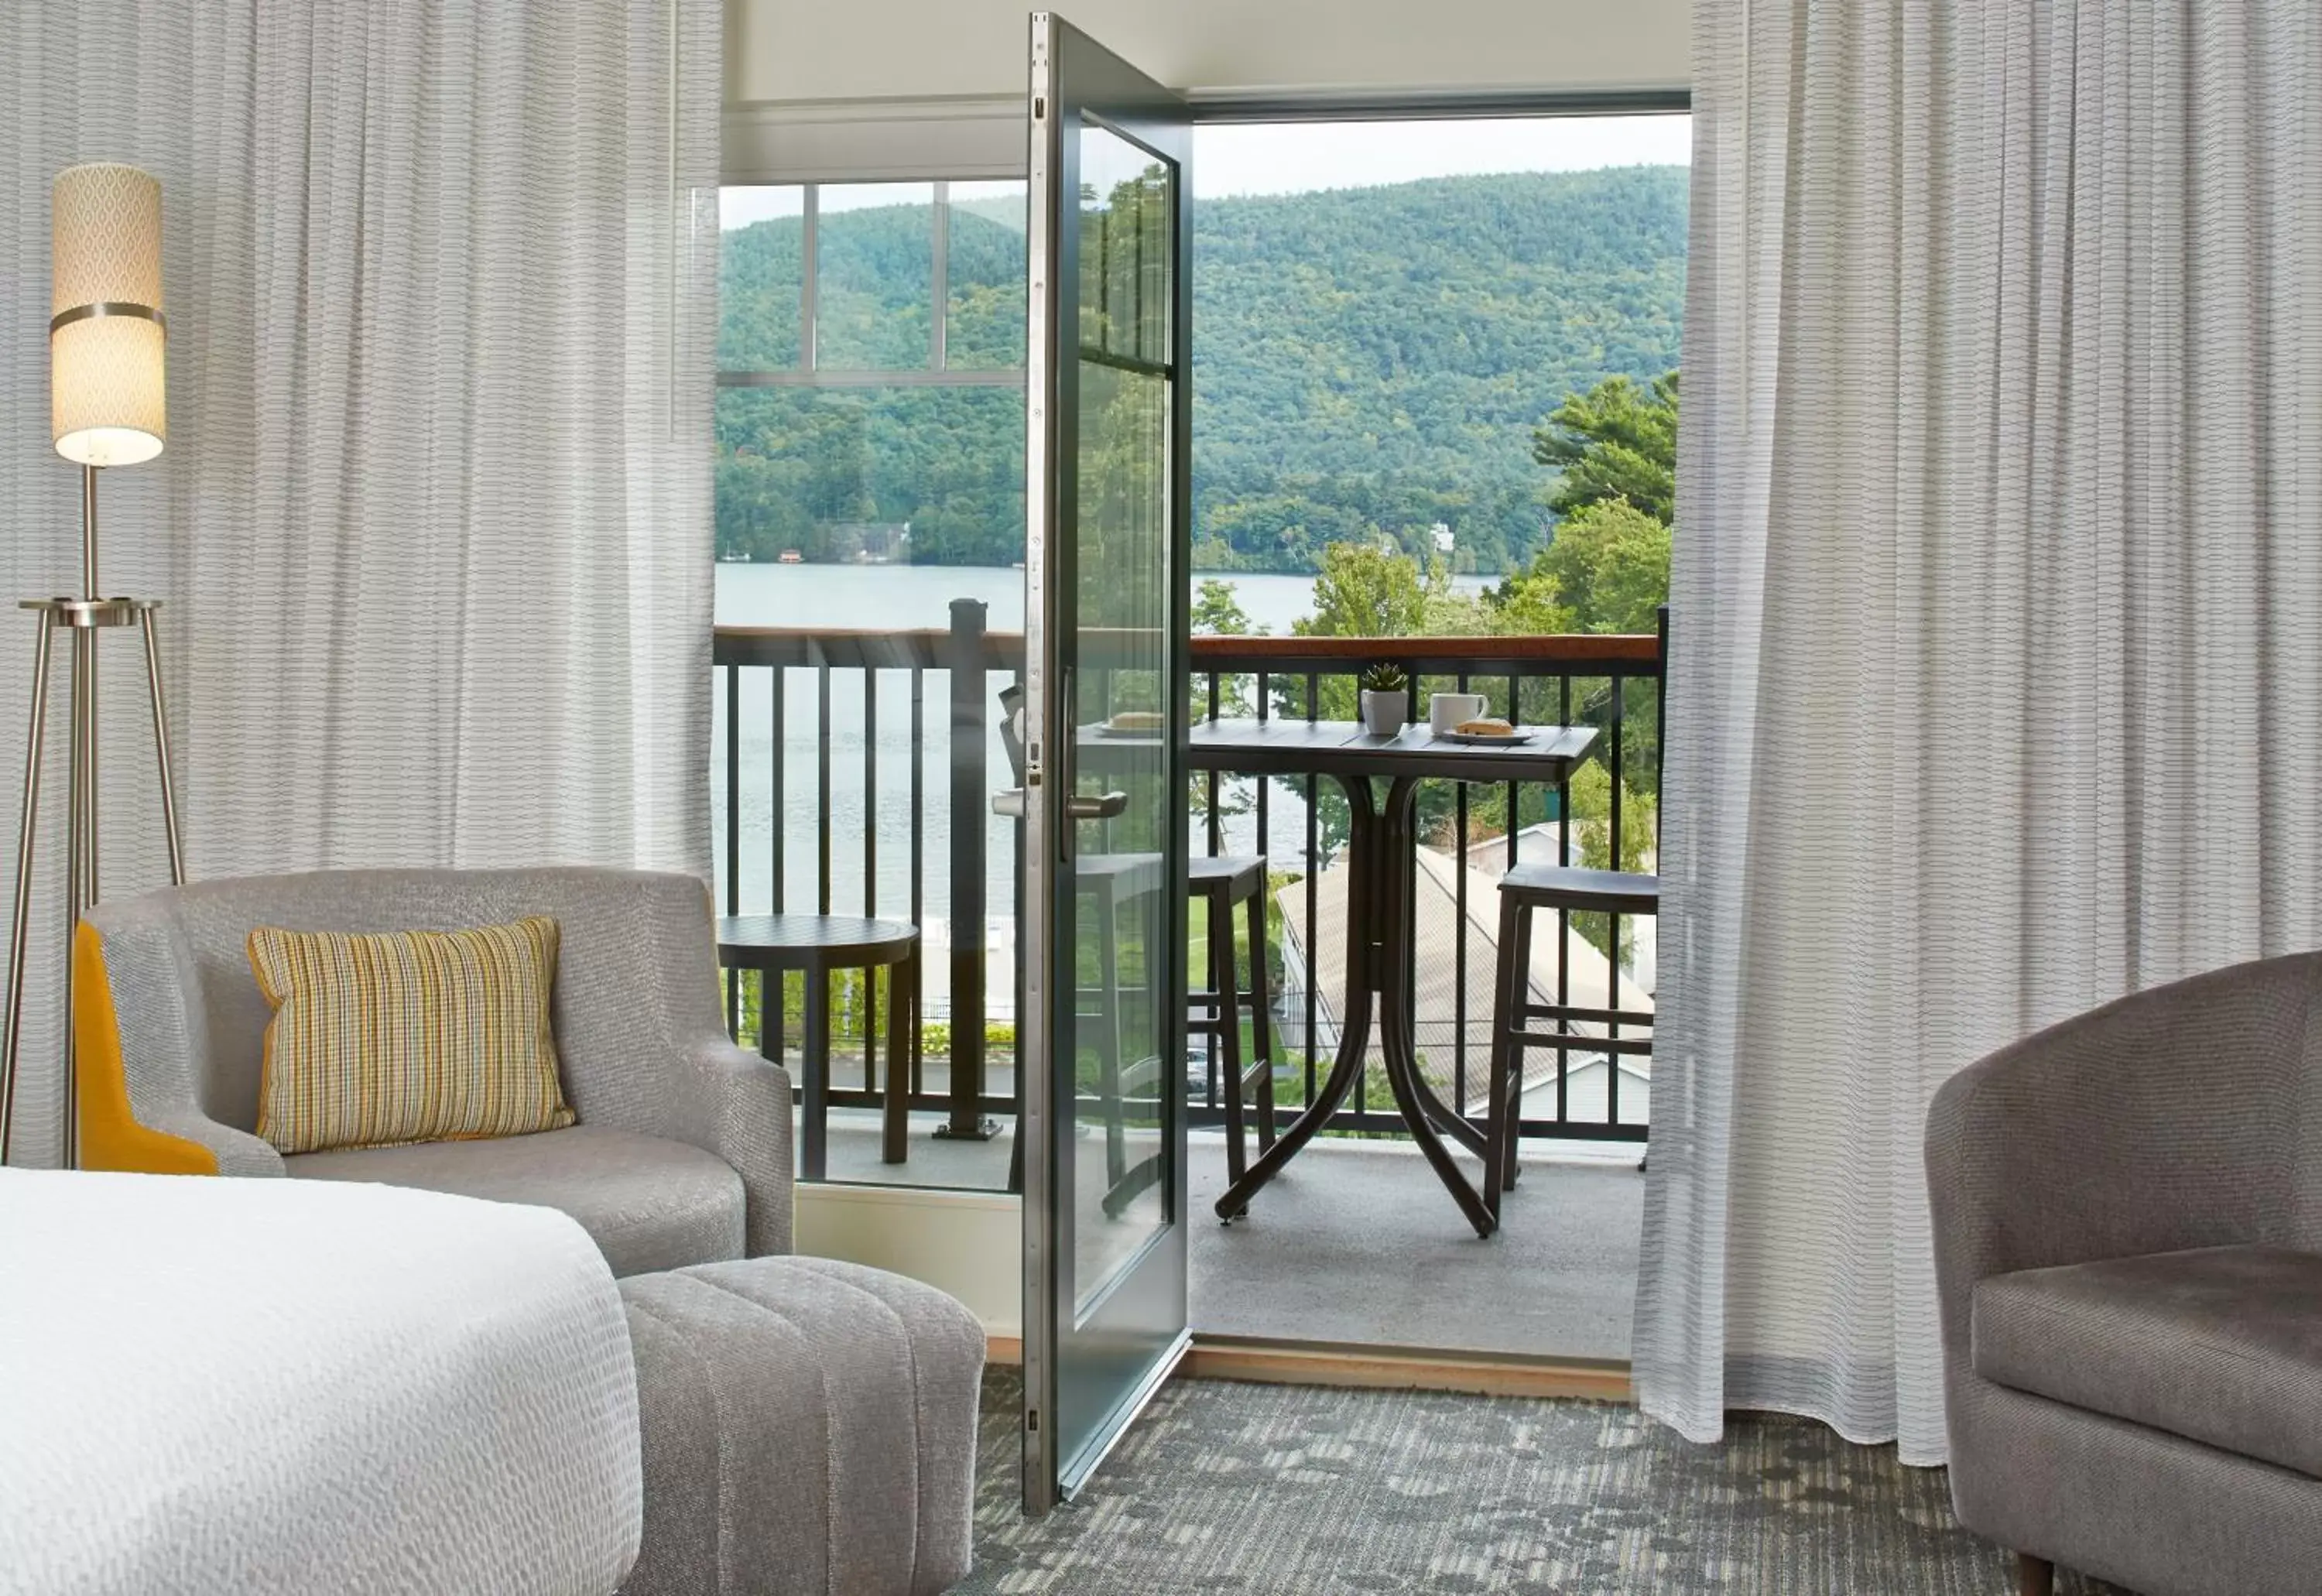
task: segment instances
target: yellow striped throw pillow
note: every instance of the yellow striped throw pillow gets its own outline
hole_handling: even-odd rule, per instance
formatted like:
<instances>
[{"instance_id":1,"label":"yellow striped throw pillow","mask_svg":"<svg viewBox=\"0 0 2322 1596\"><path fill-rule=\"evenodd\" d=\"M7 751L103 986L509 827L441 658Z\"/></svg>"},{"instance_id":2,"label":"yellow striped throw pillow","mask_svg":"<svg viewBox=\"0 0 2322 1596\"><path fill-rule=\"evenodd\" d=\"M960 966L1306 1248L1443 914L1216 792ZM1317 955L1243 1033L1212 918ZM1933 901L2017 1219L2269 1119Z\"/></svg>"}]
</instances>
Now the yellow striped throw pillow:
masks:
<instances>
[{"instance_id":1,"label":"yellow striped throw pillow","mask_svg":"<svg viewBox=\"0 0 2322 1596\"><path fill-rule=\"evenodd\" d=\"M518 1135L568 1126L576 1120L561 1090L550 1017L560 931L554 919L537 917L469 930L355 935L259 927L248 935L247 951L260 987L275 1011L266 1035L256 1133L283 1154Z\"/></svg>"}]
</instances>

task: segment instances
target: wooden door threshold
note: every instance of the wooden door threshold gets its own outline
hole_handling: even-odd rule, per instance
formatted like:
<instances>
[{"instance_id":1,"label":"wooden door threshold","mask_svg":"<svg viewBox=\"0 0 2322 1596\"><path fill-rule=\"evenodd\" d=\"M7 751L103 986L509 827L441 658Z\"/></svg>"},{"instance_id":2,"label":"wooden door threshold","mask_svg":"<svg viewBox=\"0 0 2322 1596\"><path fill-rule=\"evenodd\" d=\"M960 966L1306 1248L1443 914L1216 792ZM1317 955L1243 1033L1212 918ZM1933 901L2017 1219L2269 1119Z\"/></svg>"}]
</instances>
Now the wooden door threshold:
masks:
<instances>
[{"instance_id":1,"label":"wooden door threshold","mask_svg":"<svg viewBox=\"0 0 2322 1596\"><path fill-rule=\"evenodd\" d=\"M1486 1395L1579 1399L1623 1403L1632 1400L1629 1364L1617 1361L1555 1358L1402 1346L1360 1346L1275 1339L1197 1335L1178 1372L1183 1377L1266 1383L1433 1391ZM987 1337L987 1362L992 1365L1020 1366L1023 1358L1019 1336L993 1335Z\"/></svg>"},{"instance_id":2,"label":"wooden door threshold","mask_svg":"<svg viewBox=\"0 0 2322 1596\"><path fill-rule=\"evenodd\" d=\"M1625 1362L1488 1354L1458 1350L1395 1346L1363 1346L1197 1334L1180 1370L1184 1377L1271 1383L1431 1391L1499 1396L1579 1399L1623 1403L1632 1400L1630 1366Z\"/></svg>"}]
</instances>

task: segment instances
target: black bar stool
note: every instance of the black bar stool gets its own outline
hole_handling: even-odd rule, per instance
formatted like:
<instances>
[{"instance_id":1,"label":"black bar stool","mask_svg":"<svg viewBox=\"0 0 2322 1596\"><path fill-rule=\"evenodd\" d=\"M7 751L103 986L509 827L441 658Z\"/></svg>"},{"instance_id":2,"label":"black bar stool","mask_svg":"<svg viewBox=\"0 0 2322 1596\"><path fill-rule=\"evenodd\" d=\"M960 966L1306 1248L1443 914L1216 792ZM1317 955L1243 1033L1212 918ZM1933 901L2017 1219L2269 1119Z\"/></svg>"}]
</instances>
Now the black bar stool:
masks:
<instances>
[{"instance_id":1,"label":"black bar stool","mask_svg":"<svg viewBox=\"0 0 2322 1596\"><path fill-rule=\"evenodd\" d=\"M1221 1078L1226 1090L1227 1158L1230 1178L1239 1181L1246 1170L1245 1100L1254 1090L1257 1099L1258 1143L1261 1153L1272 1145L1275 1136L1275 1107L1273 1082L1274 1053L1266 965L1266 917L1267 867L1265 855L1193 857L1188 862L1188 895L1205 905L1209 989L1190 991L1187 1035L1213 1037L1221 1056ZM1233 918L1236 906L1246 906L1247 932L1251 950L1251 978L1245 994L1239 985ZM1244 1061L1239 1019L1245 1004L1251 1012L1255 1059Z\"/></svg>"},{"instance_id":2,"label":"black bar stool","mask_svg":"<svg viewBox=\"0 0 2322 1596\"><path fill-rule=\"evenodd\" d=\"M882 1162L900 1164L907 1160L910 1062L916 1029L919 933L915 926L905 922L831 916L790 914L719 918L717 925L720 962L729 969L762 971L760 1052L778 1060L783 1016L782 973L794 970L805 972L802 1123L798 1160L801 1180L826 1179L830 1042L828 978L835 971L889 968L888 1053L882 1132Z\"/></svg>"},{"instance_id":3,"label":"black bar stool","mask_svg":"<svg viewBox=\"0 0 2322 1596\"><path fill-rule=\"evenodd\" d=\"M1491 1060L1484 1197L1496 1219L1502 1192L1517 1184L1516 1152L1523 1089L1523 1054L1528 1048L1551 1048L1559 1053L1559 1069L1572 1052L1602 1053L1611 1072L1621 1056L1650 1056L1651 1037L1620 1034L1623 1027L1651 1027L1653 1011L1618 1008L1619 979L1616 954L1607 992L1614 1008L1531 1002L1531 918L1536 911L1601 912L1613 916L1615 950L1619 917L1658 915L1658 875L1536 864L1511 868L1500 881L1500 917ZM1571 1029L1576 1022L1604 1026L1606 1035L1588 1035ZM1529 1028L1531 1020L1551 1021L1553 1029L1539 1033Z\"/></svg>"},{"instance_id":4,"label":"black bar stool","mask_svg":"<svg viewBox=\"0 0 2322 1596\"><path fill-rule=\"evenodd\" d=\"M1222 1065L1230 1175L1238 1180L1247 1164L1246 1098L1257 1092L1260 1151L1274 1142L1273 1044L1265 963L1264 922L1266 862L1263 855L1188 858L1185 886L1189 899L1204 906L1208 953L1207 989L1189 990L1186 1035L1214 1038ZM1106 1211L1117 1214L1159 1177L1159 1154L1132 1165L1128 1160L1123 1106L1126 1099L1161 1090L1147 1061L1125 1061L1120 1034L1121 997L1116 920L1121 905L1161 887L1160 856L1156 854L1083 855L1076 881L1097 928L1097 986L1077 990L1077 1018L1093 1031L1099 1070L1099 1099L1104 1114L1107 1178ZM1239 982L1233 930L1234 908L1245 905L1254 954L1252 979L1246 991ZM1239 1019L1245 1005L1253 1011L1254 1060L1245 1060Z\"/></svg>"},{"instance_id":5,"label":"black bar stool","mask_svg":"<svg viewBox=\"0 0 2322 1596\"><path fill-rule=\"evenodd\" d=\"M1072 1045L1083 1036L1092 1039L1098 1069L1097 1098L1103 1108L1109 1211L1117 1211L1158 1178L1158 1159L1148 1159L1135 1171L1129 1166L1123 1100L1127 1096L1158 1091L1161 1060L1124 1060L1121 1038L1122 995L1120 980L1120 917L1122 907L1161 890L1163 877L1161 856L1148 853L1081 854L1074 865L1075 886L1095 933L1096 985L1075 988L1075 1036L1065 1040Z\"/></svg>"}]
</instances>

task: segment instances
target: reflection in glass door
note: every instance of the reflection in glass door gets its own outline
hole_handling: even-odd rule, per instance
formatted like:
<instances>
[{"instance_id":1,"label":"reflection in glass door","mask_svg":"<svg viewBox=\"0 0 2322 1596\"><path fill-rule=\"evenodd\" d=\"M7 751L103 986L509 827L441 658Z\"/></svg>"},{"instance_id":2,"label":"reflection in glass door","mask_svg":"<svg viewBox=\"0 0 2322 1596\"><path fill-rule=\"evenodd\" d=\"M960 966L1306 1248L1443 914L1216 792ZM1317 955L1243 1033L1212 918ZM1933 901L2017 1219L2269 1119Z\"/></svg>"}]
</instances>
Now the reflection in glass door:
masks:
<instances>
[{"instance_id":1,"label":"reflection in glass door","mask_svg":"<svg viewBox=\"0 0 2322 1596\"><path fill-rule=\"evenodd\" d=\"M1172 1113L1162 1067L1171 1042L1162 996L1172 898L1162 867L1166 836L1155 825L1168 810L1169 598L1168 495L1170 180L1165 162L1102 126L1079 132L1079 308L1074 623L1081 656L1065 710L1071 725L1103 741L1078 760L1102 807L1120 802L1120 814L1075 822L1067 863L1075 897L1076 1140L1100 1137L1105 1154L1075 1192L1072 1297L1084 1316L1129 1261L1175 1217L1167 1136Z\"/></svg>"},{"instance_id":2,"label":"reflection in glass door","mask_svg":"<svg viewBox=\"0 0 2322 1596\"><path fill-rule=\"evenodd\" d=\"M1186 114L1180 100L1050 14L1033 16L1026 784L1027 1142L1025 1503L1035 1512L1077 1488L1175 1362L1186 1341L1184 1090L1186 652L1188 509Z\"/></svg>"}]
</instances>

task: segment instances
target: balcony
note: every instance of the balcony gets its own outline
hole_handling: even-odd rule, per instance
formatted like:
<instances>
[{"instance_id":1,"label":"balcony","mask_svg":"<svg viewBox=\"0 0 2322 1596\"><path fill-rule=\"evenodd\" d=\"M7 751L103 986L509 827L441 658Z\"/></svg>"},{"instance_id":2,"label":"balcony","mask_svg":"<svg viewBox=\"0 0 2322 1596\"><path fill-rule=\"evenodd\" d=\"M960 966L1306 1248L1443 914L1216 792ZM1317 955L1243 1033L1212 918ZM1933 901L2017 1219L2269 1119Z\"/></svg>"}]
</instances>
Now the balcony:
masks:
<instances>
[{"instance_id":1,"label":"balcony","mask_svg":"<svg viewBox=\"0 0 2322 1596\"><path fill-rule=\"evenodd\" d=\"M878 995L855 976L836 990L829 1179L999 1191L1009 1188L1022 973L1016 958L1018 828L989 812L989 793L1013 783L1000 733L1000 691L1022 679L1021 635L984 630L983 605L961 600L947 628L884 631L719 627L715 640L718 750L715 797L723 910L861 913L911 919L923 930L918 1033L885 1035ZM1625 1357L1650 1083L1650 1060L1592 1050L1582 1041L1529 1057L1522 1126L1524 1177L1500 1236L1477 1244L1415 1157L1375 1058L1326 1132L1236 1227L1192 1226L1197 1327L1217 1334ZM1403 665L1422 707L1429 691L1478 690L1522 722L1594 725L1599 734L1590 762L1567 784L1424 791L1415 870L1414 1014L1422 1066L1444 1098L1481 1117L1496 947L1496 877L1518 859L1650 866L1659 752L1660 643L1654 635L1449 638L1195 637L1193 649L1197 713L1350 716L1355 672L1378 660ZM1276 1108L1284 1122L1313 1099L1335 1051L1346 904L1342 822L1328 782L1195 777L1193 851L1266 853L1270 862L1266 956L1275 995ZM1577 915L1535 934L1534 1000L1650 1008L1653 925ZM1185 1059L1195 1214L1223 1187L1222 1087L1213 1059L1200 1050ZM876 1108L894 1068L905 1071L914 1126L907 1163L882 1163ZM745 1044L765 1045L767 996L747 976L728 987L729 1021ZM799 1044L800 1004L795 980L766 1052L783 1057ZM937 1126L965 1131L990 1117L1002 1127L993 1140L937 1139Z\"/></svg>"}]
</instances>

